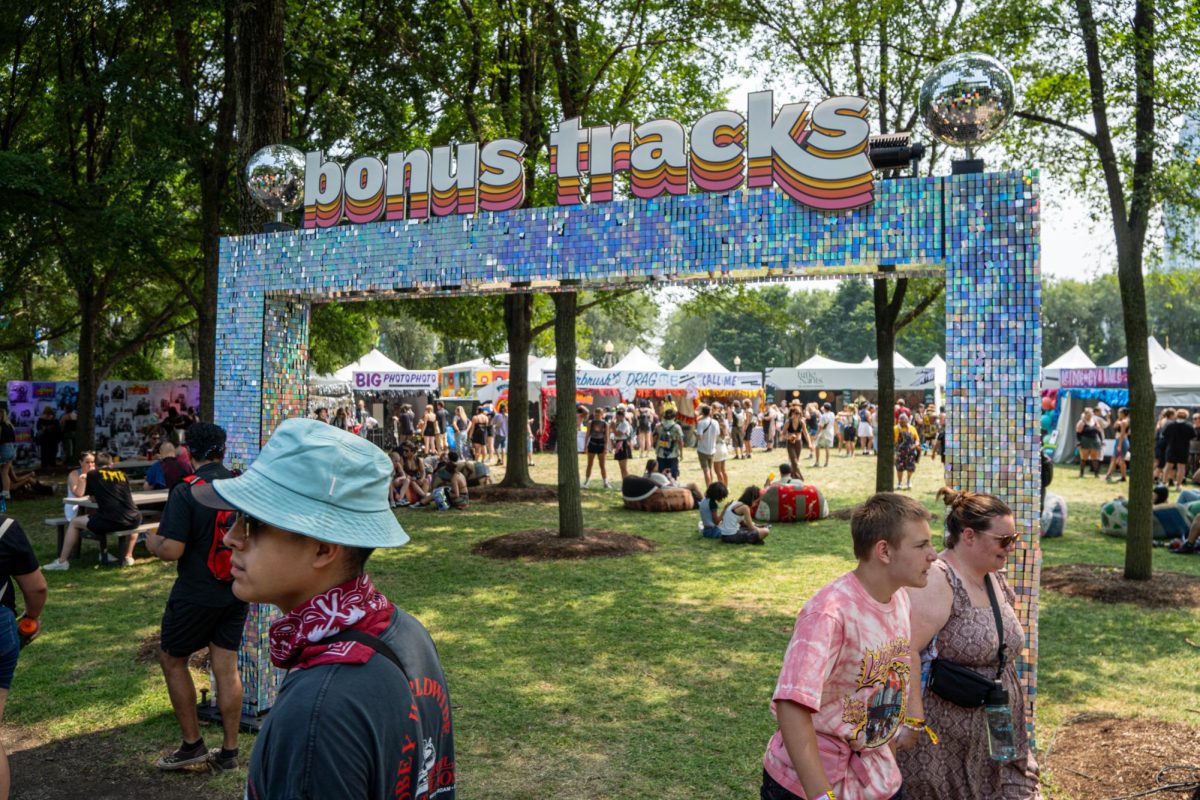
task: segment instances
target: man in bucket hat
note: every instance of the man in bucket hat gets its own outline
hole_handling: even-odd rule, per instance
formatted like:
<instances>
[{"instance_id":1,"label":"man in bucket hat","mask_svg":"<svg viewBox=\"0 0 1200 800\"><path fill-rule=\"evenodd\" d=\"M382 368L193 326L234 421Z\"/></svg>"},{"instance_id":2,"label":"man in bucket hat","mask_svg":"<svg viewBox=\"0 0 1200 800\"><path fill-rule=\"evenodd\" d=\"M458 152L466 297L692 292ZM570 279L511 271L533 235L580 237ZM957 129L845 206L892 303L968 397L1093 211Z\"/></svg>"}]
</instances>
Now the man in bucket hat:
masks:
<instances>
[{"instance_id":1,"label":"man in bucket hat","mask_svg":"<svg viewBox=\"0 0 1200 800\"><path fill-rule=\"evenodd\" d=\"M288 671L251 754L246 795L251 800L309 797L454 799L455 761L450 704L445 678L433 642L422 625L383 596L362 569L374 548L401 546L409 540L388 505L392 465L384 453L368 441L316 420L295 418L282 422L245 475L193 488L193 497L202 504L239 513L225 540L232 552L233 593L243 601L276 604L284 614L270 629L271 658L275 666Z\"/></svg>"}]
</instances>

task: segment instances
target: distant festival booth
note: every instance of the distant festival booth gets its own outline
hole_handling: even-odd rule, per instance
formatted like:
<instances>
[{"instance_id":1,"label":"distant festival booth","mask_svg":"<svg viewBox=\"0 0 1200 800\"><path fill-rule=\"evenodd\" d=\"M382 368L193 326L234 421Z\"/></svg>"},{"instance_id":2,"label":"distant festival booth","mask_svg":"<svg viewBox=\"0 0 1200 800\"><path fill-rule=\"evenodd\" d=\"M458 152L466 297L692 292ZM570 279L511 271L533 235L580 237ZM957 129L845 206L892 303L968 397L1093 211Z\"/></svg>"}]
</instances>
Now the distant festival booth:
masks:
<instances>
[{"instance_id":1,"label":"distant festival booth","mask_svg":"<svg viewBox=\"0 0 1200 800\"><path fill-rule=\"evenodd\" d=\"M249 463L281 421L306 410L310 310L315 301L629 288L646 285L822 278L945 275L948 380L947 481L958 487L997 493L1013 507L1020 538L1008 571L1028 640L1017 662L1032 716L1036 694L1039 488L1037 406L1040 360L1039 178L1037 172L982 173L979 161L953 175L876 180L884 151L871 144L866 99L845 97L776 106L771 91L751 93L745 109L713 111L686 127L672 119L589 127L568 119L550 134L549 170L557 206L524 209L524 143L507 139L356 158L347 164L273 147L250 182L283 212L293 207L278 187L303 188L303 229L222 239L217 326L216 415L229 429L229 456L234 467ZM1012 109L1011 76L1001 82L1002 68L974 69L981 56L969 55L934 72L925 119L946 143L960 147L991 138ZM267 655L268 608L252 611L239 655L248 712L261 713L273 704L276 678ZM580 381L641 388L638 376L593 376L584 371ZM615 174L628 175L630 200L613 201ZM743 377L716 376L718 390Z\"/></svg>"}]
</instances>

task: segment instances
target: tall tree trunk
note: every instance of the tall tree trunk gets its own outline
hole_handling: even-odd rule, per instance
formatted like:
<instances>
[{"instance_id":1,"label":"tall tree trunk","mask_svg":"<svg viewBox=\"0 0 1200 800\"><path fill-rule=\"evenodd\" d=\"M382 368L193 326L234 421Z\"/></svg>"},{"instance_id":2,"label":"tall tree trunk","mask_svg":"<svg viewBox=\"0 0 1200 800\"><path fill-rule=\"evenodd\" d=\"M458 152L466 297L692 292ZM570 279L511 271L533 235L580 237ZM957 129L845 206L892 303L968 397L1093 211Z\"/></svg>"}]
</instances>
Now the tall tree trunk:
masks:
<instances>
[{"instance_id":1,"label":"tall tree trunk","mask_svg":"<svg viewBox=\"0 0 1200 800\"><path fill-rule=\"evenodd\" d=\"M533 295L525 293L504 296L504 310L509 352L509 427L507 463L504 478L499 485L512 488L525 488L535 485L528 471L528 442L527 435L529 415L528 380L528 357L531 345L531 334Z\"/></svg>"},{"instance_id":2,"label":"tall tree trunk","mask_svg":"<svg viewBox=\"0 0 1200 800\"><path fill-rule=\"evenodd\" d=\"M197 309L197 336L193 353L193 362L197 368L200 393L200 418L207 421L215 421L214 395L216 375L215 358L216 350L215 341L219 269L219 240L221 233L221 214L227 202L230 170L235 168L231 161L238 95L238 56L235 29L234 3L226 2L224 28L224 88L217 119L217 126L211 153L200 161L198 167L201 195L201 248L203 269L200 305Z\"/></svg>"},{"instance_id":3,"label":"tall tree trunk","mask_svg":"<svg viewBox=\"0 0 1200 800\"><path fill-rule=\"evenodd\" d=\"M93 448L95 440L95 412L97 385L96 375L97 305L94 291L90 287L77 292L80 318L77 378L78 385L77 410L78 422L76 436L76 444L77 452L83 452Z\"/></svg>"},{"instance_id":4,"label":"tall tree trunk","mask_svg":"<svg viewBox=\"0 0 1200 800\"><path fill-rule=\"evenodd\" d=\"M240 179L243 167L257 150L269 144L283 143L286 133L284 13L285 0L244 0L238 8L237 23L237 110L238 146L235 170ZM237 180L239 199L239 228L244 233L256 232L272 217L253 202L243 180Z\"/></svg>"},{"instance_id":5,"label":"tall tree trunk","mask_svg":"<svg viewBox=\"0 0 1200 800\"><path fill-rule=\"evenodd\" d=\"M873 281L876 343L878 364L877 377L878 408L877 413L878 427L875 448L877 456L876 467L876 492L890 492L894 490L894 422L895 388L894 356L896 335L896 322L907 287L906 279L895 279L896 289L890 299L888 290L890 279L878 278Z\"/></svg>"},{"instance_id":6,"label":"tall tree trunk","mask_svg":"<svg viewBox=\"0 0 1200 800\"><path fill-rule=\"evenodd\" d=\"M34 350L30 349L22 354L21 359L22 381L33 381L33 362Z\"/></svg>"},{"instance_id":7,"label":"tall tree trunk","mask_svg":"<svg viewBox=\"0 0 1200 800\"><path fill-rule=\"evenodd\" d=\"M1124 577L1133 580L1149 580L1152 576L1152 550L1153 532L1152 509L1155 426L1155 392L1152 382L1148 351L1148 325L1142 269L1142 250L1127 230L1118 229L1118 270L1128 362L1127 372L1131 414L1130 445L1129 510Z\"/></svg>"},{"instance_id":8,"label":"tall tree trunk","mask_svg":"<svg viewBox=\"0 0 1200 800\"><path fill-rule=\"evenodd\" d=\"M552 294L555 310L556 386L559 535L565 538L578 538L583 536L583 519L579 473L579 459L577 443L576 390L575 362L577 354L576 333L577 293L572 291Z\"/></svg>"}]
</instances>

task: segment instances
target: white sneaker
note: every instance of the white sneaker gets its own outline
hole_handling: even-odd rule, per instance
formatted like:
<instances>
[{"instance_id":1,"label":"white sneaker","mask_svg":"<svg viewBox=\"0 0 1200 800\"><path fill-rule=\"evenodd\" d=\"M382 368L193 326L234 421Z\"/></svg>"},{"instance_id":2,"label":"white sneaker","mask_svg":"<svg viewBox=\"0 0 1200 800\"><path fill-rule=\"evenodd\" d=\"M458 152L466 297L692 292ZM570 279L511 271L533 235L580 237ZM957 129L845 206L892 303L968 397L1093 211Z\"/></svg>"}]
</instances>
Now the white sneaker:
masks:
<instances>
[{"instance_id":1,"label":"white sneaker","mask_svg":"<svg viewBox=\"0 0 1200 800\"><path fill-rule=\"evenodd\" d=\"M611 489L612 487L610 483L606 478L603 482L603 487L606 489Z\"/></svg>"},{"instance_id":2,"label":"white sneaker","mask_svg":"<svg viewBox=\"0 0 1200 800\"><path fill-rule=\"evenodd\" d=\"M70 563L56 560L42 566L42 571L67 571L70 567Z\"/></svg>"},{"instance_id":3,"label":"white sneaker","mask_svg":"<svg viewBox=\"0 0 1200 800\"><path fill-rule=\"evenodd\" d=\"M590 484L590 478L588 478L581 482L581 487L584 488L588 488Z\"/></svg>"},{"instance_id":4,"label":"white sneaker","mask_svg":"<svg viewBox=\"0 0 1200 800\"><path fill-rule=\"evenodd\" d=\"M124 567L130 567L135 565L135 559L131 556L124 557L122 562Z\"/></svg>"},{"instance_id":5,"label":"white sneaker","mask_svg":"<svg viewBox=\"0 0 1200 800\"><path fill-rule=\"evenodd\" d=\"M912 488L910 480L908 483L907 481L904 488L907 490L911 490Z\"/></svg>"},{"instance_id":6,"label":"white sneaker","mask_svg":"<svg viewBox=\"0 0 1200 800\"><path fill-rule=\"evenodd\" d=\"M121 559L105 551L100 554L99 559L99 563L102 565L116 565L121 563Z\"/></svg>"}]
</instances>

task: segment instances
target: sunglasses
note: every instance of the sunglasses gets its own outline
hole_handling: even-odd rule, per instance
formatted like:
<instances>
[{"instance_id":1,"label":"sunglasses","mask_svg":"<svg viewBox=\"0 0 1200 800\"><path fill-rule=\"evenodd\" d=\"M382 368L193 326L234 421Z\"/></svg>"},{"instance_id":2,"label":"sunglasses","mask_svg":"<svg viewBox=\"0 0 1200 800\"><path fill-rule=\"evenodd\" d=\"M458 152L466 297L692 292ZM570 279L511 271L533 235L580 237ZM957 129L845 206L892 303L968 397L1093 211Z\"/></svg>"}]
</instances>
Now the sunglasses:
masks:
<instances>
[{"instance_id":1,"label":"sunglasses","mask_svg":"<svg viewBox=\"0 0 1200 800\"><path fill-rule=\"evenodd\" d=\"M236 529L240 523L242 530L242 537L243 541L250 539L254 532L255 528L263 524L258 520L243 512L235 512L229 531Z\"/></svg>"},{"instance_id":2,"label":"sunglasses","mask_svg":"<svg viewBox=\"0 0 1200 800\"><path fill-rule=\"evenodd\" d=\"M1019 536L1015 534L1003 535L1004 536L989 533L985 534L997 540L999 545L1003 548L1007 548L1019 540Z\"/></svg>"}]
</instances>

